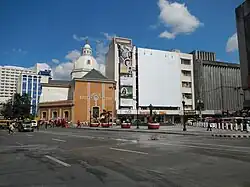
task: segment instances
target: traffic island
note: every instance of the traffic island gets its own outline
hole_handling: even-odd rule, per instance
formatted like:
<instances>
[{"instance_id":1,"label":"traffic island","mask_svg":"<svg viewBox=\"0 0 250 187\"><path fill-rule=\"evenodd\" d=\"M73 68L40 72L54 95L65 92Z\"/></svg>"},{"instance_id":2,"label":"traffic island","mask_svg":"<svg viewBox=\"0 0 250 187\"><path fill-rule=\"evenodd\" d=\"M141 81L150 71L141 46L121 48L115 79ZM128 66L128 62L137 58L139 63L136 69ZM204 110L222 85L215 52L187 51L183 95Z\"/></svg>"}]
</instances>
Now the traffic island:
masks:
<instances>
[{"instance_id":1,"label":"traffic island","mask_svg":"<svg viewBox=\"0 0 250 187\"><path fill-rule=\"evenodd\" d=\"M131 128L131 123L122 123L121 126L121 128L127 129Z\"/></svg>"},{"instance_id":2,"label":"traffic island","mask_svg":"<svg viewBox=\"0 0 250 187\"><path fill-rule=\"evenodd\" d=\"M98 123L92 123L91 122L90 127L99 127L100 124Z\"/></svg>"},{"instance_id":3,"label":"traffic island","mask_svg":"<svg viewBox=\"0 0 250 187\"><path fill-rule=\"evenodd\" d=\"M148 123L148 129L159 129L160 127L160 123Z\"/></svg>"}]
</instances>

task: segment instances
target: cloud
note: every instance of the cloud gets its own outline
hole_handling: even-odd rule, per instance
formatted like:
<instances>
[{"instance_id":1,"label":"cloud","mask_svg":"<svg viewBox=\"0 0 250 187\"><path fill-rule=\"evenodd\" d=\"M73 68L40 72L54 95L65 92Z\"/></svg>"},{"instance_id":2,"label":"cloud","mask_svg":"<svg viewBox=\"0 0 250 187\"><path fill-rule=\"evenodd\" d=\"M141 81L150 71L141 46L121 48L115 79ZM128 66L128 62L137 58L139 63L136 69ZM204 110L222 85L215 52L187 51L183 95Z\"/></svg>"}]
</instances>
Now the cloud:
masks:
<instances>
[{"instance_id":1,"label":"cloud","mask_svg":"<svg viewBox=\"0 0 250 187\"><path fill-rule=\"evenodd\" d=\"M57 59L52 59L52 62L56 64L59 64L61 62Z\"/></svg>"},{"instance_id":2,"label":"cloud","mask_svg":"<svg viewBox=\"0 0 250 187\"><path fill-rule=\"evenodd\" d=\"M107 44L103 41L97 41L96 48L96 60L98 64L104 64L105 62L105 56L109 48Z\"/></svg>"},{"instance_id":3,"label":"cloud","mask_svg":"<svg viewBox=\"0 0 250 187\"><path fill-rule=\"evenodd\" d=\"M198 18L197 18L189 12L188 8L183 4L175 2L172 2L172 3L167 0L158 0L158 5L160 9L160 13L159 18L160 21L165 27L167 29L158 36L162 38L174 39L177 35L182 34L189 34L193 32L198 28L204 24L200 22Z\"/></svg>"},{"instance_id":4,"label":"cloud","mask_svg":"<svg viewBox=\"0 0 250 187\"><path fill-rule=\"evenodd\" d=\"M67 55L65 57L66 60L69 60L73 62L81 56L81 55L80 51L75 49L76 50L69 51Z\"/></svg>"},{"instance_id":5,"label":"cloud","mask_svg":"<svg viewBox=\"0 0 250 187\"><path fill-rule=\"evenodd\" d=\"M77 41L83 41L89 38L87 37L89 36L78 36L75 34L73 34L73 39Z\"/></svg>"},{"instance_id":6,"label":"cloud","mask_svg":"<svg viewBox=\"0 0 250 187\"><path fill-rule=\"evenodd\" d=\"M109 41L110 41L115 37L117 36L114 34L110 34L105 32L101 32L102 35L104 35L105 39Z\"/></svg>"},{"instance_id":7,"label":"cloud","mask_svg":"<svg viewBox=\"0 0 250 187\"><path fill-rule=\"evenodd\" d=\"M53 79L68 80L70 80L70 76L71 78L70 74L73 68L73 62L66 62L62 63L53 68L52 70L54 77L53 75Z\"/></svg>"},{"instance_id":8,"label":"cloud","mask_svg":"<svg viewBox=\"0 0 250 187\"><path fill-rule=\"evenodd\" d=\"M226 52L233 52L238 50L238 42L237 33L233 34L228 40L226 46Z\"/></svg>"},{"instance_id":9,"label":"cloud","mask_svg":"<svg viewBox=\"0 0 250 187\"><path fill-rule=\"evenodd\" d=\"M12 52L22 54L27 54L27 51L24 50L20 48L16 49L17 48L13 48L12 51Z\"/></svg>"}]
</instances>

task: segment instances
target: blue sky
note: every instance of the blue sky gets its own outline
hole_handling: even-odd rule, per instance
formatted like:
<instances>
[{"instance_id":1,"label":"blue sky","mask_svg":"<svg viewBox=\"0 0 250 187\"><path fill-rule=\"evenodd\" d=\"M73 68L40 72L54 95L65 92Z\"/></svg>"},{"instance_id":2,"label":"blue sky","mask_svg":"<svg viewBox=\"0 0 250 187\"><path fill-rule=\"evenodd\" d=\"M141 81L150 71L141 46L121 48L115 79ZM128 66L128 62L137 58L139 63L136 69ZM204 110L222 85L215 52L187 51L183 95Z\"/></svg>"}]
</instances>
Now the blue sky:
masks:
<instances>
[{"instance_id":1,"label":"blue sky","mask_svg":"<svg viewBox=\"0 0 250 187\"><path fill-rule=\"evenodd\" d=\"M93 48L98 50L99 57L98 61L103 63L103 56L105 52L109 37L114 35L132 38L135 45L142 47L146 47L166 50L175 48L179 49L183 52L190 52L195 49L216 52L218 59L236 63L238 62L238 53L236 44L237 38L233 37L229 42L229 52L226 51L226 46L229 38L236 34L236 29L234 9L244 0L177 0L173 1L159 0L72 0L52 0L2 0L0 3L0 23L1 27L0 38L0 65L15 65L27 67L31 67L37 62L44 62L55 68L66 63L73 58L78 55L78 51L84 43L84 39L87 35ZM102 42L96 47L96 40L100 40ZM60 68L63 70L64 66Z\"/></svg>"}]
</instances>

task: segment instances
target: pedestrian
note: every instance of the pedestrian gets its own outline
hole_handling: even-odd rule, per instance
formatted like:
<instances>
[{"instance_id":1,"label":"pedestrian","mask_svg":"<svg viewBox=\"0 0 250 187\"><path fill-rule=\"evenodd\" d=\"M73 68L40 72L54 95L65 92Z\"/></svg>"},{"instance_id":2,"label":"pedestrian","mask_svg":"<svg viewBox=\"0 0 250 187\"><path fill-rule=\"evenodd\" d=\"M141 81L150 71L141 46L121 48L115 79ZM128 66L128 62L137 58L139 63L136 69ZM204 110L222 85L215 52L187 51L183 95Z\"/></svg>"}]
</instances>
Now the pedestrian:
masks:
<instances>
[{"instance_id":1,"label":"pedestrian","mask_svg":"<svg viewBox=\"0 0 250 187\"><path fill-rule=\"evenodd\" d=\"M14 132L14 128L13 124L10 124L9 127L9 134L13 134Z\"/></svg>"},{"instance_id":2,"label":"pedestrian","mask_svg":"<svg viewBox=\"0 0 250 187\"><path fill-rule=\"evenodd\" d=\"M210 124L210 121L208 122L207 131L212 131L212 128Z\"/></svg>"},{"instance_id":3,"label":"pedestrian","mask_svg":"<svg viewBox=\"0 0 250 187\"><path fill-rule=\"evenodd\" d=\"M77 122L77 127L80 128L81 126L81 124L79 120Z\"/></svg>"}]
</instances>

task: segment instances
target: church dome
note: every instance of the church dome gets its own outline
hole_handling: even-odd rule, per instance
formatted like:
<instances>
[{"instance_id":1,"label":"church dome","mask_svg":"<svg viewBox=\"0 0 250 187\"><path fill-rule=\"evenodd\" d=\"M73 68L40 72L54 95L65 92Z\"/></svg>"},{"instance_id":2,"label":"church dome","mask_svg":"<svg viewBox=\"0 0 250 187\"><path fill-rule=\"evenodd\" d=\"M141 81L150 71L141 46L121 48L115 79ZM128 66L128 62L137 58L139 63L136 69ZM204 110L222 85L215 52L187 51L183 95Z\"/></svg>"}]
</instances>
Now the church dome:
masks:
<instances>
[{"instance_id":1,"label":"church dome","mask_svg":"<svg viewBox=\"0 0 250 187\"><path fill-rule=\"evenodd\" d=\"M93 69L99 70L98 69L99 65L98 64L94 57L92 55L92 49L90 45L86 42L86 43L82 49L82 53L81 55L74 63L73 69L71 75L72 73L72 79L75 78L80 78L84 76L87 73Z\"/></svg>"}]
</instances>

